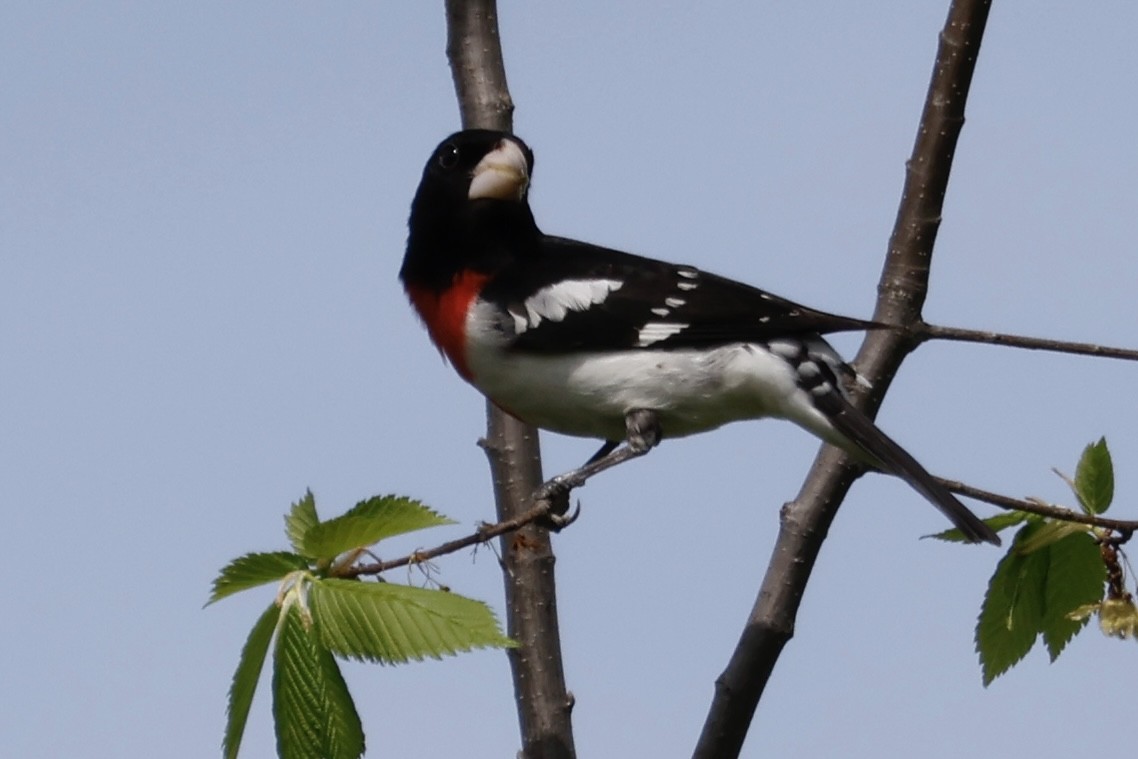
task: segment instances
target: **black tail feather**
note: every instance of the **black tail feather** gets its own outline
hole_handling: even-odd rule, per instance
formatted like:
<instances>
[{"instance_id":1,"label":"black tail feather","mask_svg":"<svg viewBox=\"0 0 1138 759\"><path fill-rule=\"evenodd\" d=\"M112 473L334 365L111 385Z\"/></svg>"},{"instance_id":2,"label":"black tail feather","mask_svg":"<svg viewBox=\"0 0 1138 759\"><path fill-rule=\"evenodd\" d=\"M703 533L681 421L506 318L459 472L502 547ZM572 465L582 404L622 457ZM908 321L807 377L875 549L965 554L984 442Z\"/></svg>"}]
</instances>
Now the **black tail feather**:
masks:
<instances>
[{"instance_id":1,"label":"black tail feather","mask_svg":"<svg viewBox=\"0 0 1138 759\"><path fill-rule=\"evenodd\" d=\"M836 430L881 466L884 471L900 477L943 513L965 536L970 542L987 542L998 546L1002 542L995 532L933 478L931 474L898 444L881 431L867 416L855 408L840 394L834 392L812 398L820 409L825 413Z\"/></svg>"}]
</instances>

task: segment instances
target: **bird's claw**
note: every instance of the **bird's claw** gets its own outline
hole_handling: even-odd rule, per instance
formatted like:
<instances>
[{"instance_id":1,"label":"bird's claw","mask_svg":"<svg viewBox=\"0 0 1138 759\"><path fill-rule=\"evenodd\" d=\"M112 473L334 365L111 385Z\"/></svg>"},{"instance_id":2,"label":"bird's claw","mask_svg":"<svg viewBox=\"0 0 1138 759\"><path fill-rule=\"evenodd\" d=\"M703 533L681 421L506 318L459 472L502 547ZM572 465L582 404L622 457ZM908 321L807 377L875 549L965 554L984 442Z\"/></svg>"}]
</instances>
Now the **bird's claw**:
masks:
<instances>
[{"instance_id":1,"label":"bird's claw","mask_svg":"<svg viewBox=\"0 0 1138 759\"><path fill-rule=\"evenodd\" d=\"M571 524L578 518L580 511L579 502L573 513L569 515L569 496L573 488L580 484L572 476L560 475L541 485L533 496L535 504L545 503L547 507L547 512L543 520L551 530L558 531Z\"/></svg>"},{"instance_id":2,"label":"bird's claw","mask_svg":"<svg viewBox=\"0 0 1138 759\"><path fill-rule=\"evenodd\" d=\"M568 497L573 485L565 475L559 475L542 484L533 494L534 503L548 502L550 506L550 513L563 514L568 510Z\"/></svg>"},{"instance_id":3,"label":"bird's claw","mask_svg":"<svg viewBox=\"0 0 1138 759\"><path fill-rule=\"evenodd\" d=\"M571 513L555 513L551 512L545 516L543 521L551 531L558 532L574 523L579 518L581 511L581 506L579 500Z\"/></svg>"}]
</instances>

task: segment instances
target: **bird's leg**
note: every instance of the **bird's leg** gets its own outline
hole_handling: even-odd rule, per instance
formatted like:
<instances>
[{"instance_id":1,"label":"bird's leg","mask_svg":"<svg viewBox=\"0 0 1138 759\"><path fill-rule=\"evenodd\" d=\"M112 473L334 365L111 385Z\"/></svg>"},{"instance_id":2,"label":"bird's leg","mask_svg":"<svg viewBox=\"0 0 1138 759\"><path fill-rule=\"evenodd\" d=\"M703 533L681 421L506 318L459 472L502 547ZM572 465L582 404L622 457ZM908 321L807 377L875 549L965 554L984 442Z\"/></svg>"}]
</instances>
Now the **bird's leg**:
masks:
<instances>
[{"instance_id":1,"label":"bird's leg","mask_svg":"<svg viewBox=\"0 0 1138 759\"><path fill-rule=\"evenodd\" d=\"M620 441L616 441L608 440L587 460L586 465L592 464L599 460L604 458L619 446Z\"/></svg>"},{"instance_id":2,"label":"bird's leg","mask_svg":"<svg viewBox=\"0 0 1138 759\"><path fill-rule=\"evenodd\" d=\"M626 414L626 439L629 447L642 454L659 444L662 438L662 432L657 413L649 409L634 409Z\"/></svg>"},{"instance_id":3,"label":"bird's leg","mask_svg":"<svg viewBox=\"0 0 1138 759\"><path fill-rule=\"evenodd\" d=\"M648 409L635 409L626 414L626 444L623 448L608 440L597 453L583 466L552 478L538 488L533 497L535 503L546 501L551 504L549 520L555 529L560 529L575 520L576 514L570 517L564 516L568 510L568 495L574 489L582 485L593 476L627 461L644 455L662 439L662 433L656 412Z\"/></svg>"}]
</instances>

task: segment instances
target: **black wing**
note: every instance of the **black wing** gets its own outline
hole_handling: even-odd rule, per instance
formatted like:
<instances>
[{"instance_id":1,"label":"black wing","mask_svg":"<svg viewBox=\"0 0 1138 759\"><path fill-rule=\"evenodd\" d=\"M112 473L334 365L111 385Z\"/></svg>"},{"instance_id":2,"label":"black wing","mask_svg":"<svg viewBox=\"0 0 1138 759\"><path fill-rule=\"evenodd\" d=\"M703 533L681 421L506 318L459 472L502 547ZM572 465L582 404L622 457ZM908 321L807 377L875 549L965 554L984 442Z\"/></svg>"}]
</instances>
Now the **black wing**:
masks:
<instances>
[{"instance_id":1,"label":"black wing","mask_svg":"<svg viewBox=\"0 0 1138 759\"><path fill-rule=\"evenodd\" d=\"M515 317L519 326L514 344L515 349L538 352L706 347L735 342L759 342L780 337L880 328L885 325L814 310L751 286L686 266L673 264L561 238L544 237L534 256L517 262L482 292L483 297L504 305ZM548 297L567 296L562 308L549 308ZM585 297L574 300L569 283L577 283L577 292L586 285ZM586 283L598 283L589 298Z\"/></svg>"}]
</instances>

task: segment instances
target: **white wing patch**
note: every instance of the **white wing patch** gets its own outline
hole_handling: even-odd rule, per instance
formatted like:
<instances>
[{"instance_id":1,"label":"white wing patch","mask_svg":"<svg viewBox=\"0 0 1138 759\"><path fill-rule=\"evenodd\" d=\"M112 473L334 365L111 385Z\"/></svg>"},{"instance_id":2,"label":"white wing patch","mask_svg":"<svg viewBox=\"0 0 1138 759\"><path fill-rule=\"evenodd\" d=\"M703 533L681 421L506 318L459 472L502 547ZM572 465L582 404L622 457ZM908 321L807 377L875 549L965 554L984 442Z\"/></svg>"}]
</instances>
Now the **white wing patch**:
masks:
<instances>
[{"instance_id":1,"label":"white wing patch","mask_svg":"<svg viewBox=\"0 0 1138 759\"><path fill-rule=\"evenodd\" d=\"M798 340L771 340L768 345L770 352L784 359L791 360L804 356L806 352L804 344Z\"/></svg>"},{"instance_id":2,"label":"white wing patch","mask_svg":"<svg viewBox=\"0 0 1138 759\"><path fill-rule=\"evenodd\" d=\"M623 282L610 279L590 279L588 280L565 280L538 290L519 306L510 306L509 311L513 319L516 335L535 328L544 320L556 322L563 320L569 312L585 310L606 300L609 294L622 286Z\"/></svg>"},{"instance_id":3,"label":"white wing patch","mask_svg":"<svg viewBox=\"0 0 1138 759\"><path fill-rule=\"evenodd\" d=\"M684 330L691 325L684 323L654 322L648 322L638 331L638 339L636 346L642 348L666 339Z\"/></svg>"}]
</instances>

